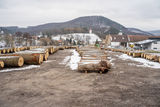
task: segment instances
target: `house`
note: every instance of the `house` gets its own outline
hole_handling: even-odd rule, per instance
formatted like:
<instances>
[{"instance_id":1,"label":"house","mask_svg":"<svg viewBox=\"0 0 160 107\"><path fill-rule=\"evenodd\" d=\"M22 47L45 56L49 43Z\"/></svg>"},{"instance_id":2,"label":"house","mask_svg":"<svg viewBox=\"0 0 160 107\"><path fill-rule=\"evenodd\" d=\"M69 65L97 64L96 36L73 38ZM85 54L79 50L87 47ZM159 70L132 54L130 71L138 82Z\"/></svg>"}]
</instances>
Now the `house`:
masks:
<instances>
[{"instance_id":1,"label":"house","mask_svg":"<svg viewBox=\"0 0 160 107\"><path fill-rule=\"evenodd\" d=\"M128 47L128 44L129 40L127 35L107 35L106 38L106 45L112 47Z\"/></svg>"},{"instance_id":2,"label":"house","mask_svg":"<svg viewBox=\"0 0 160 107\"><path fill-rule=\"evenodd\" d=\"M105 42L106 40L106 45L110 47L121 48L119 47L128 48L132 48L130 47L131 45L136 46L134 45L140 41L144 41L150 39L148 38L152 39L151 38L153 39L152 35L150 38L150 36L142 35L127 35L119 34L117 35L107 35L106 38Z\"/></svg>"},{"instance_id":3,"label":"house","mask_svg":"<svg viewBox=\"0 0 160 107\"><path fill-rule=\"evenodd\" d=\"M135 46L140 48L141 49L149 50L160 51L160 37L156 36L158 37L150 37L146 40L141 41L137 42L135 42Z\"/></svg>"}]
</instances>

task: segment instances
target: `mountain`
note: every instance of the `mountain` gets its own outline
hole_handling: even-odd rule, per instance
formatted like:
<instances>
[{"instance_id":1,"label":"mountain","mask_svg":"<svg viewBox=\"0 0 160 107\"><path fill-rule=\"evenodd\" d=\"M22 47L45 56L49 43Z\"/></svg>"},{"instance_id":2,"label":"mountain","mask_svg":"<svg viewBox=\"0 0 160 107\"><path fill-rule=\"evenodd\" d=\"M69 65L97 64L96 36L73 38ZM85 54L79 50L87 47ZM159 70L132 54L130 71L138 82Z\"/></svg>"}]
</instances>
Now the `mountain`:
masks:
<instances>
[{"instance_id":1,"label":"mountain","mask_svg":"<svg viewBox=\"0 0 160 107\"><path fill-rule=\"evenodd\" d=\"M127 29L122 25L120 25L120 24L109 19L102 16L88 16L84 17L81 17L74 19L73 20L61 23L51 23L35 26L31 26L26 29L21 30L24 32L29 32L33 33L42 31L43 32L52 32L53 30L57 30L69 28L82 28L91 29L96 33L99 35L103 35L104 34L112 28L112 29L114 28L118 30L117 32L121 31L120 30L124 32L127 32ZM68 33L67 31L66 33ZM80 33L79 31L78 33Z\"/></svg>"},{"instance_id":2,"label":"mountain","mask_svg":"<svg viewBox=\"0 0 160 107\"><path fill-rule=\"evenodd\" d=\"M128 30L130 33L134 33L138 34L142 35L141 34L150 36L151 34L152 36L155 35L149 32L144 31L136 28L128 28Z\"/></svg>"},{"instance_id":3,"label":"mountain","mask_svg":"<svg viewBox=\"0 0 160 107\"><path fill-rule=\"evenodd\" d=\"M80 33L85 32L85 33L89 31L89 29L92 29L94 33L95 33L100 36L100 37L105 38L105 35L110 33L111 34L116 34L120 31L126 34L141 34L145 35L146 34L150 35L151 34L142 31L137 32L133 32L133 30L129 29L128 29L124 26L114 21L102 16L86 16L84 17L80 17L66 22L58 23L49 23L41 25L35 26L30 26L26 28L20 28L13 26L15 27L4 27L7 29L15 33L15 32L19 31L24 32L28 32L34 34L41 32L45 33L46 34L54 34L75 33Z\"/></svg>"},{"instance_id":4,"label":"mountain","mask_svg":"<svg viewBox=\"0 0 160 107\"><path fill-rule=\"evenodd\" d=\"M148 31L151 33L155 35L156 36L160 36L160 30L155 30L153 31Z\"/></svg>"}]
</instances>

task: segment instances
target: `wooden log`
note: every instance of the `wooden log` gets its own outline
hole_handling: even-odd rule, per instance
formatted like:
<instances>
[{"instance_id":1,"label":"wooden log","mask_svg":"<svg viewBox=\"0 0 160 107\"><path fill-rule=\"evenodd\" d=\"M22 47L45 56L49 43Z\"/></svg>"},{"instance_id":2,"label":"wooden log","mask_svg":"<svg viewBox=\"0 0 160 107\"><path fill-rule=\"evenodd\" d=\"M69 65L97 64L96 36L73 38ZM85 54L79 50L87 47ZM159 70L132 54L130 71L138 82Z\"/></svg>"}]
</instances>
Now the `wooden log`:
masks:
<instances>
[{"instance_id":1,"label":"wooden log","mask_svg":"<svg viewBox=\"0 0 160 107\"><path fill-rule=\"evenodd\" d=\"M105 70L109 70L111 68L111 64L107 61L100 61L100 62L96 64L95 63L85 64L80 63L82 64L79 63L78 66L78 71L92 71L93 72L100 71L104 72Z\"/></svg>"},{"instance_id":2,"label":"wooden log","mask_svg":"<svg viewBox=\"0 0 160 107\"><path fill-rule=\"evenodd\" d=\"M133 55L133 57L141 57L141 53L134 52Z\"/></svg>"},{"instance_id":3,"label":"wooden log","mask_svg":"<svg viewBox=\"0 0 160 107\"><path fill-rule=\"evenodd\" d=\"M2 52L4 55L6 53L6 49L2 49L1 53Z\"/></svg>"},{"instance_id":4,"label":"wooden log","mask_svg":"<svg viewBox=\"0 0 160 107\"><path fill-rule=\"evenodd\" d=\"M0 60L3 61L5 66L14 67L19 67L23 66L24 62L24 61L23 57L19 56L2 56L1 55Z\"/></svg>"},{"instance_id":5,"label":"wooden log","mask_svg":"<svg viewBox=\"0 0 160 107\"><path fill-rule=\"evenodd\" d=\"M14 46L13 51L13 52L17 52L16 48Z\"/></svg>"},{"instance_id":6,"label":"wooden log","mask_svg":"<svg viewBox=\"0 0 160 107\"><path fill-rule=\"evenodd\" d=\"M6 48L6 53L10 53L11 51L11 49L9 47L7 50Z\"/></svg>"},{"instance_id":7,"label":"wooden log","mask_svg":"<svg viewBox=\"0 0 160 107\"><path fill-rule=\"evenodd\" d=\"M49 48L48 49L50 54L53 54L54 53L54 49L55 48L51 47Z\"/></svg>"},{"instance_id":8,"label":"wooden log","mask_svg":"<svg viewBox=\"0 0 160 107\"><path fill-rule=\"evenodd\" d=\"M30 50L30 52L37 53L41 53L43 56L44 61L47 61L49 56L49 54L48 49L42 48L38 48Z\"/></svg>"},{"instance_id":9,"label":"wooden log","mask_svg":"<svg viewBox=\"0 0 160 107\"><path fill-rule=\"evenodd\" d=\"M133 56L133 52L129 52L128 56L129 54L129 56Z\"/></svg>"},{"instance_id":10,"label":"wooden log","mask_svg":"<svg viewBox=\"0 0 160 107\"><path fill-rule=\"evenodd\" d=\"M62 46L58 47L58 50L62 50L66 49Z\"/></svg>"},{"instance_id":11,"label":"wooden log","mask_svg":"<svg viewBox=\"0 0 160 107\"><path fill-rule=\"evenodd\" d=\"M159 62L159 56L155 55L153 59L155 62Z\"/></svg>"},{"instance_id":12,"label":"wooden log","mask_svg":"<svg viewBox=\"0 0 160 107\"><path fill-rule=\"evenodd\" d=\"M141 57L144 58L144 54L146 53L141 53Z\"/></svg>"},{"instance_id":13,"label":"wooden log","mask_svg":"<svg viewBox=\"0 0 160 107\"><path fill-rule=\"evenodd\" d=\"M30 53L26 52L28 53L22 52L24 53L20 52L18 53L10 54L6 54L0 55L1 56L22 56L24 59L24 63L27 64L39 65L42 64L43 60L43 55L39 53Z\"/></svg>"},{"instance_id":14,"label":"wooden log","mask_svg":"<svg viewBox=\"0 0 160 107\"><path fill-rule=\"evenodd\" d=\"M43 47L44 49L48 49L46 50L50 53L48 54L53 54L54 52L54 48L50 46L46 46L48 47Z\"/></svg>"},{"instance_id":15,"label":"wooden log","mask_svg":"<svg viewBox=\"0 0 160 107\"><path fill-rule=\"evenodd\" d=\"M4 62L2 61L0 61L0 69L4 68Z\"/></svg>"},{"instance_id":16,"label":"wooden log","mask_svg":"<svg viewBox=\"0 0 160 107\"><path fill-rule=\"evenodd\" d=\"M21 55L24 59L25 64L31 64L38 65L42 64L43 60L43 55L39 53L35 53L27 54L23 53L25 54L18 54Z\"/></svg>"}]
</instances>

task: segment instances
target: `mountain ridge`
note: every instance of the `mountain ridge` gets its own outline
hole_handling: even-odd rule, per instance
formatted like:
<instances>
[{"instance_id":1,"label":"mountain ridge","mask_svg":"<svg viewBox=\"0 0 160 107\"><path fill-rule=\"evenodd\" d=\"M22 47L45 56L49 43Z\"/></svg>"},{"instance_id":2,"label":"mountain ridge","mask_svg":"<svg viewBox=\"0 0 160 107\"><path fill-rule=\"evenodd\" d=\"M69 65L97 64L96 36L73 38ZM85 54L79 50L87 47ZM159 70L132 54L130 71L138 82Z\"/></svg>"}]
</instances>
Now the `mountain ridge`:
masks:
<instances>
[{"instance_id":1,"label":"mountain ridge","mask_svg":"<svg viewBox=\"0 0 160 107\"><path fill-rule=\"evenodd\" d=\"M133 32L129 30L129 29L122 25L110 19L103 16L83 16L65 22L53 23L48 23L35 26L29 26L26 28L20 28L16 26L12 27L4 27L7 29L13 32L14 33L19 31L22 32L28 32L34 34L41 32L53 34L56 32L57 33L68 33L72 32L71 29L76 28L73 30L77 31L78 27L79 28L81 29L78 31L83 31L86 32L90 29L93 29L93 32L103 37L107 34L118 33L121 31L122 32L125 34L139 34L152 35L149 33L143 33L145 32L137 33Z\"/></svg>"}]
</instances>

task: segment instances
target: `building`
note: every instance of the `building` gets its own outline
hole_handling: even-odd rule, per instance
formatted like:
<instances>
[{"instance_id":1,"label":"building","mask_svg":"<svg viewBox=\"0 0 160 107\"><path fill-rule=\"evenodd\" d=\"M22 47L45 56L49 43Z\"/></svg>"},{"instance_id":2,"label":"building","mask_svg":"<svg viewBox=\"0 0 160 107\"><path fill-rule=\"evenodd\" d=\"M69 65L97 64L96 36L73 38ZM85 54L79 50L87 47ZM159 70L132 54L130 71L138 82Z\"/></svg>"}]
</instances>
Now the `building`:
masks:
<instances>
[{"instance_id":1,"label":"building","mask_svg":"<svg viewBox=\"0 0 160 107\"><path fill-rule=\"evenodd\" d=\"M155 50L160 51L160 36L154 36L138 35L107 35L106 38L105 43L106 41L106 45L107 47L122 48L132 48L131 45L132 45L134 49L140 49Z\"/></svg>"},{"instance_id":2,"label":"building","mask_svg":"<svg viewBox=\"0 0 160 107\"><path fill-rule=\"evenodd\" d=\"M141 49L148 50L160 51L160 37L150 37L146 40L140 41L139 42L135 42L135 45L136 47Z\"/></svg>"},{"instance_id":3,"label":"building","mask_svg":"<svg viewBox=\"0 0 160 107\"><path fill-rule=\"evenodd\" d=\"M115 47L119 48L117 47L128 47L128 44L129 40L127 35L107 35L106 38L106 42L107 46Z\"/></svg>"}]
</instances>

